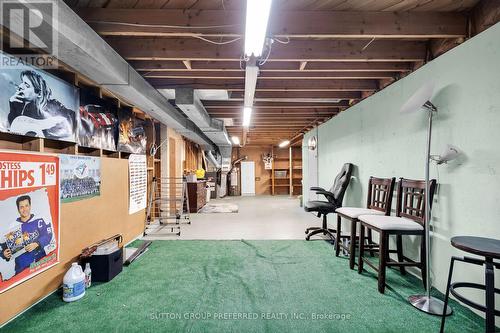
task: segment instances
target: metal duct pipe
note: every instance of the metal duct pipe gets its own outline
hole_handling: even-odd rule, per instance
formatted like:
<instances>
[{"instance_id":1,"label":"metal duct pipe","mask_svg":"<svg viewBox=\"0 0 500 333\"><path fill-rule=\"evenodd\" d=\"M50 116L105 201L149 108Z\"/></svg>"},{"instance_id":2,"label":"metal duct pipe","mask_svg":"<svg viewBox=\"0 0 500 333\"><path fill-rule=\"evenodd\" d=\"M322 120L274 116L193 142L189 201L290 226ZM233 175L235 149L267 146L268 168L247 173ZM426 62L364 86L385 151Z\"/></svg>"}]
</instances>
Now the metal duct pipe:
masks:
<instances>
[{"instance_id":1,"label":"metal duct pipe","mask_svg":"<svg viewBox=\"0 0 500 333\"><path fill-rule=\"evenodd\" d=\"M207 160L215 166L218 172L221 168L221 163L217 161L217 158L213 155L212 151L207 151L205 155L206 155Z\"/></svg>"},{"instance_id":2,"label":"metal duct pipe","mask_svg":"<svg viewBox=\"0 0 500 333\"><path fill-rule=\"evenodd\" d=\"M236 161L233 161L231 165L231 170L230 168L229 173L231 173L235 166L242 161L247 159L248 157L249 156L244 156L240 158L235 160Z\"/></svg>"},{"instance_id":3,"label":"metal duct pipe","mask_svg":"<svg viewBox=\"0 0 500 333\"><path fill-rule=\"evenodd\" d=\"M211 118L202 103L195 90L191 88L176 88L175 93L175 103L201 130L218 148L221 156L221 160L220 162L212 155L216 163L212 163L224 172L227 172L230 168L232 145L222 120Z\"/></svg>"}]
</instances>

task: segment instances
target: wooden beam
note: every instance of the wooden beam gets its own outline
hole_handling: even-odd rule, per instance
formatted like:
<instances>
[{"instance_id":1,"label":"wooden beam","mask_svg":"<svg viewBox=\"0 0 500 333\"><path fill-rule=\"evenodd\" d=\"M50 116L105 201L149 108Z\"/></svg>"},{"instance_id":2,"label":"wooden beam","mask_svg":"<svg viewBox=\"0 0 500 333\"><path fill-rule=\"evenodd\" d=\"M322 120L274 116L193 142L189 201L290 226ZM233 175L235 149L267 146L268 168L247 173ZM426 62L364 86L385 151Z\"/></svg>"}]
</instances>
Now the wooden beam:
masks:
<instances>
[{"instance_id":1,"label":"wooden beam","mask_svg":"<svg viewBox=\"0 0 500 333\"><path fill-rule=\"evenodd\" d=\"M302 115L310 115L329 114L339 112L340 108L330 108L318 109L314 108L304 109L300 108L292 109L294 108L284 109L286 108L281 109L275 108L277 109L254 108L254 113L256 116L263 115L285 115L289 116ZM228 115L241 115L242 108L222 109L215 108L206 109L210 115L221 115L219 116Z\"/></svg>"},{"instance_id":2,"label":"wooden beam","mask_svg":"<svg viewBox=\"0 0 500 333\"><path fill-rule=\"evenodd\" d=\"M277 123L281 124L279 126L294 124L298 124L303 125L306 123L319 119L323 119L332 117L337 114L331 114L329 115L320 116L312 117L307 117L288 119L285 123L284 119L287 119L283 116L279 117L278 116L271 118L260 118L252 119L252 125L256 125L265 124L272 125ZM242 120L236 117L231 119L234 119L233 126L242 126Z\"/></svg>"},{"instance_id":3,"label":"wooden beam","mask_svg":"<svg viewBox=\"0 0 500 333\"><path fill-rule=\"evenodd\" d=\"M472 32L471 30L472 35L476 35L481 32L492 26L500 21L500 1L496 0L482 0L473 8L472 13Z\"/></svg>"},{"instance_id":4,"label":"wooden beam","mask_svg":"<svg viewBox=\"0 0 500 333\"><path fill-rule=\"evenodd\" d=\"M480 33L500 21L500 1L496 0L482 0L473 8L471 12L470 30L467 37L472 37ZM430 55L432 59L437 57L466 41L466 35L454 38L449 38L435 39L430 41Z\"/></svg>"},{"instance_id":5,"label":"wooden beam","mask_svg":"<svg viewBox=\"0 0 500 333\"><path fill-rule=\"evenodd\" d=\"M365 40L334 40L330 41L316 40L292 40L287 44L274 43L270 56L267 61L401 61L405 62L425 60L426 50L426 43L421 41L377 40L364 50L363 49L366 44ZM207 61L211 60L226 61L240 61L243 48L243 41L237 41L231 44L219 45L214 45L198 39L162 38L120 38L112 37L105 39L121 56L128 60L190 60Z\"/></svg>"},{"instance_id":6,"label":"wooden beam","mask_svg":"<svg viewBox=\"0 0 500 333\"><path fill-rule=\"evenodd\" d=\"M304 127L311 122L319 119L323 119L333 117L334 115L321 117L313 118L309 118L297 119L294 121L290 121L284 122L282 118L276 118L268 120L264 120L252 119L252 126L259 126L264 125L272 127L286 127L290 128L296 126ZM242 126L242 120L236 119L233 126ZM279 121L279 125L275 124Z\"/></svg>"},{"instance_id":7,"label":"wooden beam","mask_svg":"<svg viewBox=\"0 0 500 333\"><path fill-rule=\"evenodd\" d=\"M277 129L296 130L302 128L309 122L305 121L298 123L279 123L281 124L271 123L267 122L267 123L263 122L259 123L253 123L253 119L252 122L252 127L266 128L269 129ZM235 125L236 126L242 126L242 123L238 121Z\"/></svg>"},{"instance_id":8,"label":"wooden beam","mask_svg":"<svg viewBox=\"0 0 500 333\"><path fill-rule=\"evenodd\" d=\"M290 108L295 109L321 109L334 107L343 108L350 106L347 101L331 102L327 103L321 102L301 102L297 101L293 102L266 102L258 101L254 103L253 109L286 109ZM243 103L239 101L229 100L203 100L202 102L205 108L210 109L215 108L219 109L226 108L243 108Z\"/></svg>"},{"instance_id":9,"label":"wooden beam","mask_svg":"<svg viewBox=\"0 0 500 333\"><path fill-rule=\"evenodd\" d=\"M341 72L368 71L372 72L376 71L387 72L408 72L413 70L413 62L335 62L323 61L321 62L308 62L305 71L326 72ZM176 60L132 60L128 62L139 72L145 72L168 71L173 72L178 71L185 72L186 69L182 61ZM240 66L239 62L229 61L191 61L191 71L205 71L228 72L242 72L244 71ZM276 71L281 72L300 72L296 62L271 62L266 63L260 67L260 73Z\"/></svg>"},{"instance_id":10,"label":"wooden beam","mask_svg":"<svg viewBox=\"0 0 500 333\"><path fill-rule=\"evenodd\" d=\"M260 73L258 79L261 80L285 80L290 79L313 80L342 79L374 79L391 78L396 76L397 72L383 72L379 71L375 72L363 72L359 71L347 72L336 72L314 71L304 70L300 72L294 72L286 71L282 72L274 71L264 71ZM245 77L245 71L191 71L166 71L158 71L148 72L144 74L144 78L153 79L157 78L162 79L205 79L216 80L239 79L243 80Z\"/></svg>"},{"instance_id":11,"label":"wooden beam","mask_svg":"<svg viewBox=\"0 0 500 333\"><path fill-rule=\"evenodd\" d=\"M466 30L466 17L464 13L450 12L426 12L410 11L394 12L346 11L279 11L281 12L272 14L268 28L268 34L277 37L312 38L407 38L449 38L465 36ZM99 34L107 36L151 36L155 37L192 36L200 36L224 38L242 37L244 33L244 19L245 11L184 9L152 9L78 8L78 14L94 28Z\"/></svg>"},{"instance_id":12,"label":"wooden beam","mask_svg":"<svg viewBox=\"0 0 500 333\"><path fill-rule=\"evenodd\" d=\"M308 112L277 112L273 111L269 112L265 110L255 114L255 118L256 117L264 119L271 118L279 118L283 119L283 117L288 117L291 119L297 118L312 117L325 116L342 112L338 109L334 109L327 112L312 112L314 111ZM224 113L218 112L216 111L208 113L213 117L222 118L228 118L226 117L235 118L233 117L242 118L241 109L240 112Z\"/></svg>"},{"instance_id":13,"label":"wooden beam","mask_svg":"<svg viewBox=\"0 0 500 333\"><path fill-rule=\"evenodd\" d=\"M339 100L348 99L360 99L362 94L358 91L256 91L256 99L265 99L265 101L261 100L257 100L257 102L293 102L293 100L302 99L306 100L308 102L315 102L314 99L341 99ZM231 100L243 100L243 92L237 92L231 92Z\"/></svg>"},{"instance_id":14,"label":"wooden beam","mask_svg":"<svg viewBox=\"0 0 500 333\"><path fill-rule=\"evenodd\" d=\"M335 79L327 80L292 80L258 80L257 84L256 91L351 91L355 90L364 91L372 91L378 89L378 85L376 80L366 79L361 79L339 80ZM231 91L243 91L245 88L245 83L243 79L212 80L213 79L161 79L151 78L147 80L157 89L173 89L179 87L187 87L195 89L221 89Z\"/></svg>"},{"instance_id":15,"label":"wooden beam","mask_svg":"<svg viewBox=\"0 0 500 333\"><path fill-rule=\"evenodd\" d=\"M429 48L430 56L431 60L441 55L455 47L459 45L465 41L465 38L456 38L454 39L438 39L430 41Z\"/></svg>"},{"instance_id":16,"label":"wooden beam","mask_svg":"<svg viewBox=\"0 0 500 333\"><path fill-rule=\"evenodd\" d=\"M333 108L331 109L322 109L326 111L307 109L255 109L255 116L266 117L274 117L278 116L280 117L285 116L293 118L294 117L303 117L312 116L329 115L339 113L343 109ZM213 117L220 118L225 118L242 117L241 109L230 109L230 112L223 109L210 109L208 113ZM291 111L285 111L287 110L293 110Z\"/></svg>"}]
</instances>

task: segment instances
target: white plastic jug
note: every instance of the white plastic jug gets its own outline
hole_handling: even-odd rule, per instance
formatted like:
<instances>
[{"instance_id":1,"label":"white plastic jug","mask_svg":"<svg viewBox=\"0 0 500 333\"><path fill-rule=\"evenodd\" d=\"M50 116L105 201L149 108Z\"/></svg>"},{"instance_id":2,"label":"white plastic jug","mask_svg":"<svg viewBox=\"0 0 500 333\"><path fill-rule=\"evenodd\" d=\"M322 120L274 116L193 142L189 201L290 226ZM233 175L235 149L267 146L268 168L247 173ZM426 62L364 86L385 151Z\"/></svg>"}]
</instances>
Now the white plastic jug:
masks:
<instances>
[{"instance_id":1,"label":"white plastic jug","mask_svg":"<svg viewBox=\"0 0 500 333\"><path fill-rule=\"evenodd\" d=\"M63 279L63 300L66 302L70 302L78 300L85 295L85 275L83 271L81 266L76 263L72 263L72 265L65 275Z\"/></svg>"}]
</instances>

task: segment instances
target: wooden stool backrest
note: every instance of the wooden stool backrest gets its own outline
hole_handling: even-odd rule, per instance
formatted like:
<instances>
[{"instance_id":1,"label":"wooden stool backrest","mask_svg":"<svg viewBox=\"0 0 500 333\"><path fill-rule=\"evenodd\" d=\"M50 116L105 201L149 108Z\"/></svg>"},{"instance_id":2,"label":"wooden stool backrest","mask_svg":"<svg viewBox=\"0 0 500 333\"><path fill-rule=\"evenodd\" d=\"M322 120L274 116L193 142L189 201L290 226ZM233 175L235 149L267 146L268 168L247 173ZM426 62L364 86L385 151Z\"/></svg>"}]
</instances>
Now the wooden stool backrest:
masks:
<instances>
[{"instance_id":1,"label":"wooden stool backrest","mask_svg":"<svg viewBox=\"0 0 500 333\"><path fill-rule=\"evenodd\" d=\"M398 185L397 196L396 216L408 218L424 226L426 222L425 211L425 181L400 178ZM430 194L430 204L431 208L436 185L436 179L432 179L429 184Z\"/></svg>"},{"instance_id":2,"label":"wooden stool backrest","mask_svg":"<svg viewBox=\"0 0 500 333\"><path fill-rule=\"evenodd\" d=\"M390 215L395 182L395 178L382 178L370 177L369 182L368 188L367 203L367 208L376 210L384 212L386 216Z\"/></svg>"}]
</instances>

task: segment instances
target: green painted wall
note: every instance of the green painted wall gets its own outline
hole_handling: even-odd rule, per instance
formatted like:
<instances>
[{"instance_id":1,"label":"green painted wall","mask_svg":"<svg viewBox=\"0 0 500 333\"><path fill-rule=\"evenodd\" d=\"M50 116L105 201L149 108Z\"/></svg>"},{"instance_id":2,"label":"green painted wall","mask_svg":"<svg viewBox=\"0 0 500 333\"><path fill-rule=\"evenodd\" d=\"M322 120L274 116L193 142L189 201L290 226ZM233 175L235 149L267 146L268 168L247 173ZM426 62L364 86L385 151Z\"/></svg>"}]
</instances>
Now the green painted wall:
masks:
<instances>
[{"instance_id":1,"label":"green painted wall","mask_svg":"<svg viewBox=\"0 0 500 333\"><path fill-rule=\"evenodd\" d=\"M429 63L415 72L338 115L318 128L319 186L331 187L335 175L346 161L356 165L354 177L344 199L344 206L364 206L368 179L371 175L381 177L400 177L424 179L424 172L427 119L424 112L411 114L400 114L399 109L418 88L430 79L437 84L432 102L440 109L434 120L432 153L439 154L449 142L463 149L464 155L457 160L441 166L431 165L431 176L438 180L439 186L433 209L432 258L433 285L444 292L448 272L450 256L465 254L451 247L450 238L456 235L475 235L500 239L500 23L487 30ZM482 268L459 264L455 271L455 277L483 283L484 275ZM308 189L307 178L307 140L317 130L313 130L304 137L304 189ZM405 238L405 248L414 258L418 254L417 239ZM485 301L477 294L472 294L480 303ZM499 275L497 272L496 287L500 285ZM330 215L330 222L334 222L334 217ZM376 288L375 282L368 288ZM500 304L499 296L496 304Z\"/></svg>"}]
</instances>

